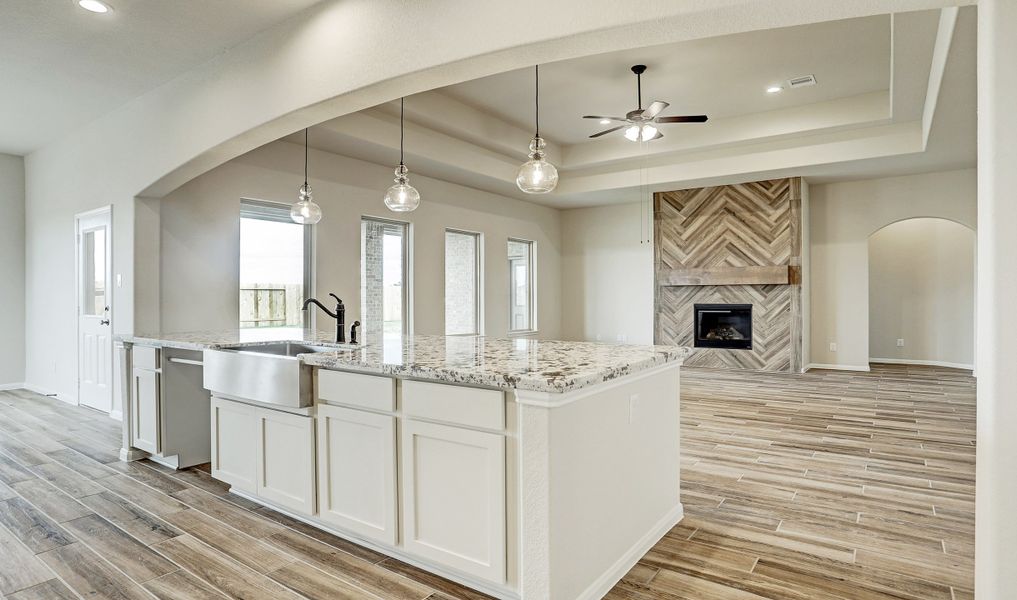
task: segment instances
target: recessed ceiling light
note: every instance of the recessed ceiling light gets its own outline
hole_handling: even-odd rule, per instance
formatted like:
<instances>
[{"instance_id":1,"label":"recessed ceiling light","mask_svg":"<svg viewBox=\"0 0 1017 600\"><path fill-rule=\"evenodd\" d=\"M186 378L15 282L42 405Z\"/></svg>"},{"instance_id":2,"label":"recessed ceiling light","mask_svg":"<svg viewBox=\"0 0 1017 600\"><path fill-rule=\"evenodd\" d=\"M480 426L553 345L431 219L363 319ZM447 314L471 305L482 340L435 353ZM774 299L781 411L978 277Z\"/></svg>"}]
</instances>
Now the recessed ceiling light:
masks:
<instances>
[{"instance_id":1,"label":"recessed ceiling light","mask_svg":"<svg viewBox=\"0 0 1017 600\"><path fill-rule=\"evenodd\" d=\"M91 12L102 14L107 13L111 11L111 7L100 0L78 0L78 5L82 8Z\"/></svg>"},{"instance_id":2,"label":"recessed ceiling light","mask_svg":"<svg viewBox=\"0 0 1017 600\"><path fill-rule=\"evenodd\" d=\"M599 122L604 125L612 123L611 122L611 120L609 119L601 119Z\"/></svg>"},{"instance_id":3,"label":"recessed ceiling light","mask_svg":"<svg viewBox=\"0 0 1017 600\"><path fill-rule=\"evenodd\" d=\"M766 92L772 94L781 92L784 88L781 86L773 85L775 86L770 86L766 88Z\"/></svg>"}]
</instances>

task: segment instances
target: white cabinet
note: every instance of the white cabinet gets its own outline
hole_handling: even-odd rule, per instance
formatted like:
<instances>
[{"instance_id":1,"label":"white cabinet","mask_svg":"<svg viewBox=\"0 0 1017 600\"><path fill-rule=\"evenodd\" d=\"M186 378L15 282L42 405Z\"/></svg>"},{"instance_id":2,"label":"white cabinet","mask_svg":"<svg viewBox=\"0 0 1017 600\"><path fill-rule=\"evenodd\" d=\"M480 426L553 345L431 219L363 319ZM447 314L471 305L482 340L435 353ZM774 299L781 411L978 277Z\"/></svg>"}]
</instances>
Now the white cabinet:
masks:
<instances>
[{"instance_id":1,"label":"white cabinet","mask_svg":"<svg viewBox=\"0 0 1017 600\"><path fill-rule=\"evenodd\" d=\"M376 541L395 546L398 538L397 503L396 493L395 416L320 404L317 413L319 489L319 518L324 521Z\"/></svg>"},{"instance_id":2,"label":"white cabinet","mask_svg":"<svg viewBox=\"0 0 1017 600\"><path fill-rule=\"evenodd\" d=\"M313 417L272 410L213 396L211 402L211 469L213 477L231 484L237 490L249 492L277 505L307 515L314 515L316 505L315 464L315 437Z\"/></svg>"},{"instance_id":3,"label":"white cabinet","mask_svg":"<svg viewBox=\"0 0 1017 600\"><path fill-rule=\"evenodd\" d=\"M314 515L316 506L315 466L315 442L314 421L312 417L265 409L257 409L256 455L257 467L257 495L280 506L308 515Z\"/></svg>"},{"instance_id":4,"label":"white cabinet","mask_svg":"<svg viewBox=\"0 0 1017 600\"><path fill-rule=\"evenodd\" d=\"M506 573L505 440L502 435L419 421L404 419L401 431L401 489L404 548L420 557L496 583L505 582Z\"/></svg>"},{"instance_id":5,"label":"white cabinet","mask_svg":"<svg viewBox=\"0 0 1017 600\"><path fill-rule=\"evenodd\" d=\"M131 396L131 423L133 446L153 454L161 453L160 432L160 375L156 370L136 368L133 371L133 388Z\"/></svg>"},{"instance_id":6,"label":"white cabinet","mask_svg":"<svg viewBox=\"0 0 1017 600\"><path fill-rule=\"evenodd\" d=\"M213 396L211 400L211 474L215 478L228 483L239 490L256 493L257 489L256 470L257 415L258 409L253 406Z\"/></svg>"}]
</instances>

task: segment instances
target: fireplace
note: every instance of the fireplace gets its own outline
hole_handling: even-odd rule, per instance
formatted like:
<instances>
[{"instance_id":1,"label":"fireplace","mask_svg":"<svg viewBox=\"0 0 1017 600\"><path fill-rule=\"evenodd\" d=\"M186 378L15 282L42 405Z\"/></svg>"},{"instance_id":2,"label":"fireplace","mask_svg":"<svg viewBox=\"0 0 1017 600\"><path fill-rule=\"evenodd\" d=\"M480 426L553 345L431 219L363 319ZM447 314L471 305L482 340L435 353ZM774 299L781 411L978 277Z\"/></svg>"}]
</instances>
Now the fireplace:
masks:
<instances>
[{"instance_id":1,"label":"fireplace","mask_svg":"<svg viewBox=\"0 0 1017 600\"><path fill-rule=\"evenodd\" d=\"M694 304L694 347L740 349L752 349L752 304Z\"/></svg>"}]
</instances>

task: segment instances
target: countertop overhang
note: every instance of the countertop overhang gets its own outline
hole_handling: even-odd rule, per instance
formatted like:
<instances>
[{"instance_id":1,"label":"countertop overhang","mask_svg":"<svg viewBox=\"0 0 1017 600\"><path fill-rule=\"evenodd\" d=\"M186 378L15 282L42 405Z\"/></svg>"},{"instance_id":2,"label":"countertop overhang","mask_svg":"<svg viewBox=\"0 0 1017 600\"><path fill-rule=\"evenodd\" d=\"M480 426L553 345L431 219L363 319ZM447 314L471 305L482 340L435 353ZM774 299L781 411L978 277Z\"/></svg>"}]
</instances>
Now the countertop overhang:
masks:
<instances>
[{"instance_id":1,"label":"countertop overhang","mask_svg":"<svg viewBox=\"0 0 1017 600\"><path fill-rule=\"evenodd\" d=\"M688 347L614 344L544 340L528 338L492 338L481 336L382 335L367 335L363 345L356 348L338 347L333 351L299 355L306 364L321 368L427 380L434 382L561 394L570 392L671 363L679 366L692 350ZM292 328L269 329L265 328L149 334L124 334L115 338L124 343L193 350L210 350L255 347L262 344L285 342L335 346L331 333Z\"/></svg>"}]
</instances>

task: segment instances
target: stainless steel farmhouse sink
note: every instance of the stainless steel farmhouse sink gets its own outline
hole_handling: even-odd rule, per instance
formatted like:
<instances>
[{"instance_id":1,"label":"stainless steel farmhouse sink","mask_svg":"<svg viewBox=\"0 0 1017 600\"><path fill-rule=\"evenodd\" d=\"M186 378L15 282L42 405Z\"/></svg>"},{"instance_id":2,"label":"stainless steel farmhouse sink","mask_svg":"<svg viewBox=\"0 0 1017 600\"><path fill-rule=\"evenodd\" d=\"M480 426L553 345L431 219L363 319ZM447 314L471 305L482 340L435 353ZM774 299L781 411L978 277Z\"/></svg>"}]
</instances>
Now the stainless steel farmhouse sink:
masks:
<instances>
[{"instance_id":1,"label":"stainless steel farmhouse sink","mask_svg":"<svg viewBox=\"0 0 1017 600\"><path fill-rule=\"evenodd\" d=\"M343 349L343 346L322 346L293 343L275 343L255 346L204 351L204 387L216 395L239 400L243 400L292 408L303 408L313 405L312 380L312 368L296 358L299 354L319 353Z\"/></svg>"}]
</instances>

